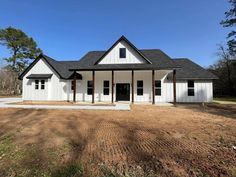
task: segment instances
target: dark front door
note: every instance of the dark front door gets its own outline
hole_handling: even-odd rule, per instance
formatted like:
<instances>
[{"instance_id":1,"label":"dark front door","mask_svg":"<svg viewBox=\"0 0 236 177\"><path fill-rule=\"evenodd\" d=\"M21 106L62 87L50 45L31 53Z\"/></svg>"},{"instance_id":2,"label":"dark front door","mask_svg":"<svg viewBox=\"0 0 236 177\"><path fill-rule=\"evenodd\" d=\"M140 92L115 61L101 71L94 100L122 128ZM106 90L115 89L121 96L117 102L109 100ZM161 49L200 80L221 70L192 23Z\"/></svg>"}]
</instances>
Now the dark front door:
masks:
<instances>
[{"instance_id":1,"label":"dark front door","mask_svg":"<svg viewBox=\"0 0 236 177\"><path fill-rule=\"evenodd\" d=\"M123 84L116 84L116 101L130 101L130 84L126 84L127 83Z\"/></svg>"}]
</instances>

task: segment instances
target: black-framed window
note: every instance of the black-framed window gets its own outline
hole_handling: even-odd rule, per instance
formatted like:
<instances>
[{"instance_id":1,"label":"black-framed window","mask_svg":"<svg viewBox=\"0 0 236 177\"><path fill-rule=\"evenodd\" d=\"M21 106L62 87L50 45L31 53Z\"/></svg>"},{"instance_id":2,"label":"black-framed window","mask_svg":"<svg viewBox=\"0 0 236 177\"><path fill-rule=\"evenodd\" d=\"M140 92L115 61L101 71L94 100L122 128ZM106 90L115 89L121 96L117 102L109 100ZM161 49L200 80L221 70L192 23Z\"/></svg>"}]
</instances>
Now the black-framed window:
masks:
<instances>
[{"instance_id":1,"label":"black-framed window","mask_svg":"<svg viewBox=\"0 0 236 177\"><path fill-rule=\"evenodd\" d=\"M126 58L126 48L120 48L119 54L120 58Z\"/></svg>"},{"instance_id":2,"label":"black-framed window","mask_svg":"<svg viewBox=\"0 0 236 177\"><path fill-rule=\"evenodd\" d=\"M74 81L75 80L71 81L71 90L74 90Z\"/></svg>"},{"instance_id":3,"label":"black-framed window","mask_svg":"<svg viewBox=\"0 0 236 177\"><path fill-rule=\"evenodd\" d=\"M41 80L41 90L44 90L45 88L45 80Z\"/></svg>"},{"instance_id":4,"label":"black-framed window","mask_svg":"<svg viewBox=\"0 0 236 177\"><path fill-rule=\"evenodd\" d=\"M38 90L39 88L39 80L35 80L35 89Z\"/></svg>"},{"instance_id":5,"label":"black-framed window","mask_svg":"<svg viewBox=\"0 0 236 177\"><path fill-rule=\"evenodd\" d=\"M108 80L104 80L103 85L103 95L109 95L109 81Z\"/></svg>"},{"instance_id":6,"label":"black-framed window","mask_svg":"<svg viewBox=\"0 0 236 177\"><path fill-rule=\"evenodd\" d=\"M92 95L93 91L93 82L91 81L87 81L87 93L88 95Z\"/></svg>"},{"instance_id":7,"label":"black-framed window","mask_svg":"<svg viewBox=\"0 0 236 177\"><path fill-rule=\"evenodd\" d=\"M137 95L143 95L143 80L138 80L137 83Z\"/></svg>"},{"instance_id":8,"label":"black-framed window","mask_svg":"<svg viewBox=\"0 0 236 177\"><path fill-rule=\"evenodd\" d=\"M188 80L188 96L194 96L194 81L192 80Z\"/></svg>"},{"instance_id":9,"label":"black-framed window","mask_svg":"<svg viewBox=\"0 0 236 177\"><path fill-rule=\"evenodd\" d=\"M160 80L156 80L155 83L155 95L160 96L161 96L161 81Z\"/></svg>"}]
</instances>

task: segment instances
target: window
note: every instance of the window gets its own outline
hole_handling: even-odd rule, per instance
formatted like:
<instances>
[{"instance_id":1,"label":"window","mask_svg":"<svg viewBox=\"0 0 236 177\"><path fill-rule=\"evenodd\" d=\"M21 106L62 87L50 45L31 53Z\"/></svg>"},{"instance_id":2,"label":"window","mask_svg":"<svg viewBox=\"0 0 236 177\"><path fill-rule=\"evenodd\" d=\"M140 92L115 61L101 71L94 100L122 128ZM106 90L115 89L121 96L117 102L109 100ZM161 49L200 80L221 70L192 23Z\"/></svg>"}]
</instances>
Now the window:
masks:
<instances>
[{"instance_id":1,"label":"window","mask_svg":"<svg viewBox=\"0 0 236 177\"><path fill-rule=\"evenodd\" d=\"M137 83L137 95L143 95L143 81L142 80L138 80Z\"/></svg>"},{"instance_id":2,"label":"window","mask_svg":"<svg viewBox=\"0 0 236 177\"><path fill-rule=\"evenodd\" d=\"M45 88L45 80L41 80L41 90L44 90Z\"/></svg>"},{"instance_id":3,"label":"window","mask_svg":"<svg viewBox=\"0 0 236 177\"><path fill-rule=\"evenodd\" d=\"M160 96L161 96L161 81L160 80L156 80L155 83L155 95Z\"/></svg>"},{"instance_id":4,"label":"window","mask_svg":"<svg viewBox=\"0 0 236 177\"><path fill-rule=\"evenodd\" d=\"M194 96L194 81L192 80L188 80L188 96Z\"/></svg>"},{"instance_id":5,"label":"window","mask_svg":"<svg viewBox=\"0 0 236 177\"><path fill-rule=\"evenodd\" d=\"M38 90L39 88L39 80L35 80L35 89Z\"/></svg>"},{"instance_id":6,"label":"window","mask_svg":"<svg viewBox=\"0 0 236 177\"><path fill-rule=\"evenodd\" d=\"M126 58L126 48L120 48L120 58Z\"/></svg>"},{"instance_id":7,"label":"window","mask_svg":"<svg viewBox=\"0 0 236 177\"><path fill-rule=\"evenodd\" d=\"M75 80L71 81L71 90L74 90L74 81Z\"/></svg>"},{"instance_id":8,"label":"window","mask_svg":"<svg viewBox=\"0 0 236 177\"><path fill-rule=\"evenodd\" d=\"M92 95L93 91L93 82L91 81L87 81L87 93L88 95Z\"/></svg>"},{"instance_id":9,"label":"window","mask_svg":"<svg viewBox=\"0 0 236 177\"><path fill-rule=\"evenodd\" d=\"M103 95L109 95L109 81L105 80L103 84Z\"/></svg>"}]
</instances>

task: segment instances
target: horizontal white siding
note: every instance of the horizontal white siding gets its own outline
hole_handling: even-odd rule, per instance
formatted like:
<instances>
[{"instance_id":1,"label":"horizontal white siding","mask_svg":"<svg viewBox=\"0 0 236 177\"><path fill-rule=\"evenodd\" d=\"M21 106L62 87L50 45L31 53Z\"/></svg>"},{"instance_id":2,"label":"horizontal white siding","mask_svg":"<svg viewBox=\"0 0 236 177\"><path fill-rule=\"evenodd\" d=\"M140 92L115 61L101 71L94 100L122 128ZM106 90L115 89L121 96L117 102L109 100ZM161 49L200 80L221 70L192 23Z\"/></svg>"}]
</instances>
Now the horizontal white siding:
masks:
<instances>
[{"instance_id":1,"label":"horizontal white siding","mask_svg":"<svg viewBox=\"0 0 236 177\"><path fill-rule=\"evenodd\" d=\"M124 41L120 41L99 63L100 64L119 64L136 63L142 63L146 62L133 48ZM126 58L120 58L119 55L119 49L121 48L126 48Z\"/></svg>"}]
</instances>

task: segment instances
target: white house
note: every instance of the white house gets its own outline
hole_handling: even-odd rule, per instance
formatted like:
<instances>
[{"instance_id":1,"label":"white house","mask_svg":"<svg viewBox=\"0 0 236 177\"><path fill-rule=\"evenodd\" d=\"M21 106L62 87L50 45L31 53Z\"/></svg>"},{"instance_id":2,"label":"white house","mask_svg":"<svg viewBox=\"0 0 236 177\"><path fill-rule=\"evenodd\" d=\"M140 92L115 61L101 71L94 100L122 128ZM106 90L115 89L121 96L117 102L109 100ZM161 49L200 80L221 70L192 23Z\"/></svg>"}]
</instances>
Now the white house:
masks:
<instances>
[{"instance_id":1,"label":"white house","mask_svg":"<svg viewBox=\"0 0 236 177\"><path fill-rule=\"evenodd\" d=\"M93 102L108 102L125 101L135 103L141 103L174 102L210 102L213 98L213 86L212 81L217 77L189 59L175 59L171 58L159 49L151 49L139 50L129 41L123 36L106 51L93 51L89 52L78 61L57 61L42 54L35 60L30 65L18 78L23 80L23 100L40 101L38 100L51 101L62 101Z\"/></svg>"}]
</instances>

